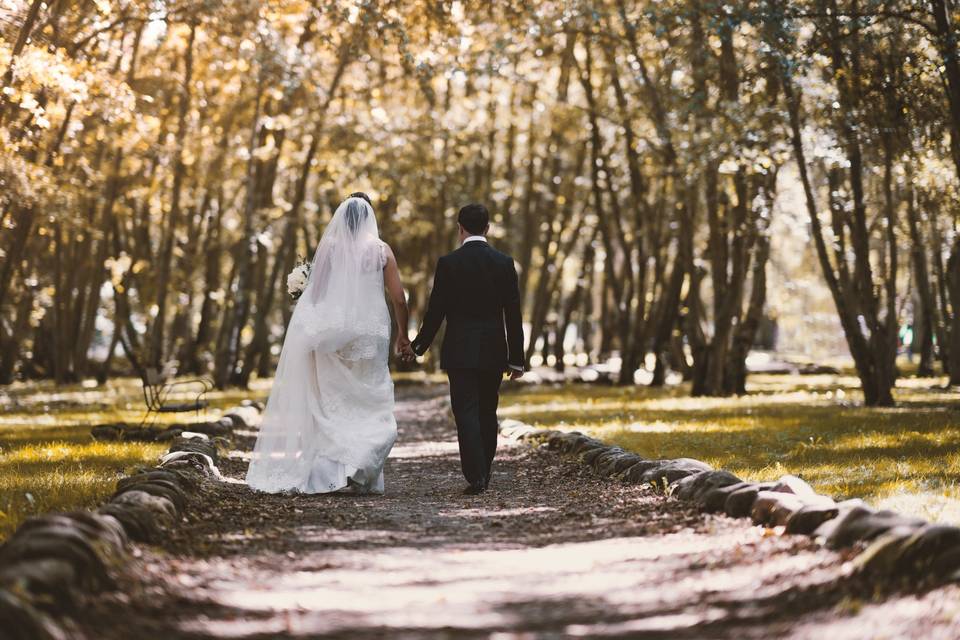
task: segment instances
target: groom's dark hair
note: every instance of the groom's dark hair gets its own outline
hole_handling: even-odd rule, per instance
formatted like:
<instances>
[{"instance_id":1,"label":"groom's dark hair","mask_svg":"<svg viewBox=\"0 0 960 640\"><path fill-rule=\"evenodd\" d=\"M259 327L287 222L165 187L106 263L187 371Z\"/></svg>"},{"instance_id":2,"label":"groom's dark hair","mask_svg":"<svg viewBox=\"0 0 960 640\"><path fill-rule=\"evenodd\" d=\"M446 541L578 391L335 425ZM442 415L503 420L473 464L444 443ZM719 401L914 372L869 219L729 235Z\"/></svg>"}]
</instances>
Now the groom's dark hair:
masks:
<instances>
[{"instance_id":1,"label":"groom's dark hair","mask_svg":"<svg viewBox=\"0 0 960 640\"><path fill-rule=\"evenodd\" d=\"M350 198L359 198L365 200L372 208L372 202L370 198L366 193L362 192L355 192L350 194Z\"/></svg>"},{"instance_id":2,"label":"groom's dark hair","mask_svg":"<svg viewBox=\"0 0 960 640\"><path fill-rule=\"evenodd\" d=\"M483 234L489 225L489 213L486 207L482 204L472 203L461 208L458 215L458 223L467 231L472 234L477 235Z\"/></svg>"}]
</instances>

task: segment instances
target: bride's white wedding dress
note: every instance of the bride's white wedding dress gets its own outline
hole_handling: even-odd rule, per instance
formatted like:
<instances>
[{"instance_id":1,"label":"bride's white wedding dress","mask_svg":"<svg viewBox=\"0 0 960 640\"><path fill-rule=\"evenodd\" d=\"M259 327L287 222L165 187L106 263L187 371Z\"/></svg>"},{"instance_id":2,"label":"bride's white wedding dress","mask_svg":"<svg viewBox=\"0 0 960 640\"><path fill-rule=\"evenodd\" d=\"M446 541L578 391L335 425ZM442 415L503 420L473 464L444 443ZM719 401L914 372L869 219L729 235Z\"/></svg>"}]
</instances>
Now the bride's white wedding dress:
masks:
<instances>
[{"instance_id":1,"label":"bride's white wedding dress","mask_svg":"<svg viewBox=\"0 0 960 640\"><path fill-rule=\"evenodd\" d=\"M348 487L354 491L383 493L383 464L396 439L393 384L388 369L390 318L384 294L383 269L386 263L386 247L380 240L372 207L361 198L350 198L340 205L324 233L314 258L308 283L295 308L285 338L275 378L246 479L251 488L269 492L294 491L308 493L334 492Z\"/></svg>"}]
</instances>

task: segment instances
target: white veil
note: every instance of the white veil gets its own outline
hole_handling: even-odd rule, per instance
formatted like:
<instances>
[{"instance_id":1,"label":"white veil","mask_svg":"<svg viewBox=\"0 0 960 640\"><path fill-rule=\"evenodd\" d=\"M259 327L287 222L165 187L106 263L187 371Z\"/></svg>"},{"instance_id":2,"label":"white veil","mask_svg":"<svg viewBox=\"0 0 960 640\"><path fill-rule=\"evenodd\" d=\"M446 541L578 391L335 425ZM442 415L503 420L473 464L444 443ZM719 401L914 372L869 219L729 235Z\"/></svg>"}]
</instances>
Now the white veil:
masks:
<instances>
[{"instance_id":1,"label":"white veil","mask_svg":"<svg viewBox=\"0 0 960 640\"><path fill-rule=\"evenodd\" d=\"M384 297L383 270L386 260L385 245L380 241L373 207L362 198L352 197L340 204L323 234L314 257L308 282L298 301L287 330L275 378L247 476L249 485L265 491L297 490L310 492L336 490L329 478L331 466L337 467L341 482L347 477L374 490L384 460L395 439L396 427L393 415L393 387L387 366L390 332L390 318Z\"/></svg>"}]
</instances>

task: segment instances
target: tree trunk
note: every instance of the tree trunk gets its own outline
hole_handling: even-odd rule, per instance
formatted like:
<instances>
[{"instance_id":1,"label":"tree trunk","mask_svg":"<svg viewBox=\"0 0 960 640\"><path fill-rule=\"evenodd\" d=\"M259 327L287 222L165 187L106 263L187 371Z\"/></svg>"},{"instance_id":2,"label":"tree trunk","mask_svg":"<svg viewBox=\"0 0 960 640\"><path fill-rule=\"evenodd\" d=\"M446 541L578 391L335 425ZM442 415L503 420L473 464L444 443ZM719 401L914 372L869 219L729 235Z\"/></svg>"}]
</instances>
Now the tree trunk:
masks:
<instances>
[{"instance_id":1,"label":"tree trunk","mask_svg":"<svg viewBox=\"0 0 960 640\"><path fill-rule=\"evenodd\" d=\"M950 359L949 355L950 333L949 323L952 316L950 312L950 290L947 275L942 256L944 243L934 208L934 213L928 216L933 249L930 254L936 276L936 287L937 293L936 300L938 309L936 327L937 349L942 368L945 374L950 374ZM931 208L924 204L924 209L929 212Z\"/></svg>"},{"instance_id":2,"label":"tree trunk","mask_svg":"<svg viewBox=\"0 0 960 640\"><path fill-rule=\"evenodd\" d=\"M197 28L195 23L191 25L184 58L184 75L178 107L177 139L175 153L171 202L164 231L165 235L161 247L157 281L156 315L153 326L149 363L156 367L161 367L164 359L164 342L168 292L176 287L171 279L174 246L181 215L181 201L186 165L184 161L184 149L187 133L187 116L189 111L192 93L193 49Z\"/></svg>"},{"instance_id":3,"label":"tree trunk","mask_svg":"<svg viewBox=\"0 0 960 640\"><path fill-rule=\"evenodd\" d=\"M907 196L907 219L911 242L911 258L913 265L913 276L919 308L914 314L914 329L915 343L919 340L919 356L918 376L933 376L933 339L935 331L935 321L936 307L931 289L926 253L926 246L920 227L919 213L917 209L914 194L911 188Z\"/></svg>"},{"instance_id":4,"label":"tree trunk","mask_svg":"<svg viewBox=\"0 0 960 640\"><path fill-rule=\"evenodd\" d=\"M792 145L800 176L811 226L811 232L821 268L835 304L861 383L866 405L871 406L889 406L893 404L891 389L892 381L878 370L876 359L881 354L874 354L862 331L860 318L870 311L859 305L866 292L872 294L872 286L865 292L861 285L854 285L847 272L835 270L831 262L819 215L816 199L808 172L808 167L804 149L799 100L788 65L781 65L783 88L787 104ZM861 251L869 251L868 247L864 246L866 239L862 234L853 249L857 259L858 282L863 282L864 273L868 270L864 262L870 258ZM859 167L851 167L851 171L858 172ZM861 231L866 232L865 223ZM839 252L841 245L835 244Z\"/></svg>"},{"instance_id":5,"label":"tree trunk","mask_svg":"<svg viewBox=\"0 0 960 640\"><path fill-rule=\"evenodd\" d=\"M954 241L946 266L947 286L948 284L951 309L949 320L949 342L948 346L949 368L949 385L954 386L960 386L960 311L960 260L960 237Z\"/></svg>"}]
</instances>

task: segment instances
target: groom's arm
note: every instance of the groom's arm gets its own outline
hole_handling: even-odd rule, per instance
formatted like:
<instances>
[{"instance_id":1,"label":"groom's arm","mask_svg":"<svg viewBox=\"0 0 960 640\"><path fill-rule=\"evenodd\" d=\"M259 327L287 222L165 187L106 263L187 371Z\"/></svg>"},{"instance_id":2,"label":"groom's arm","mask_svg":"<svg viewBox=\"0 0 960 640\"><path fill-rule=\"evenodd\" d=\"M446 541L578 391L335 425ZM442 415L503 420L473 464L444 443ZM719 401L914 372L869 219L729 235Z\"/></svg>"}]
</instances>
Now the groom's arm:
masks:
<instances>
[{"instance_id":1,"label":"groom's arm","mask_svg":"<svg viewBox=\"0 0 960 640\"><path fill-rule=\"evenodd\" d=\"M441 258L437 263L435 271L433 287L429 298L426 312L420 329L412 344L412 348L417 355L423 355L430 346L438 331L445 316L445 297L446 291L445 282L446 278L444 264Z\"/></svg>"},{"instance_id":2,"label":"groom's arm","mask_svg":"<svg viewBox=\"0 0 960 640\"><path fill-rule=\"evenodd\" d=\"M521 310L521 299L519 288L518 277L515 266L511 264L508 268L507 292L504 301L504 318L507 337L508 355L508 365L511 370L521 373L525 370L524 343Z\"/></svg>"}]
</instances>

